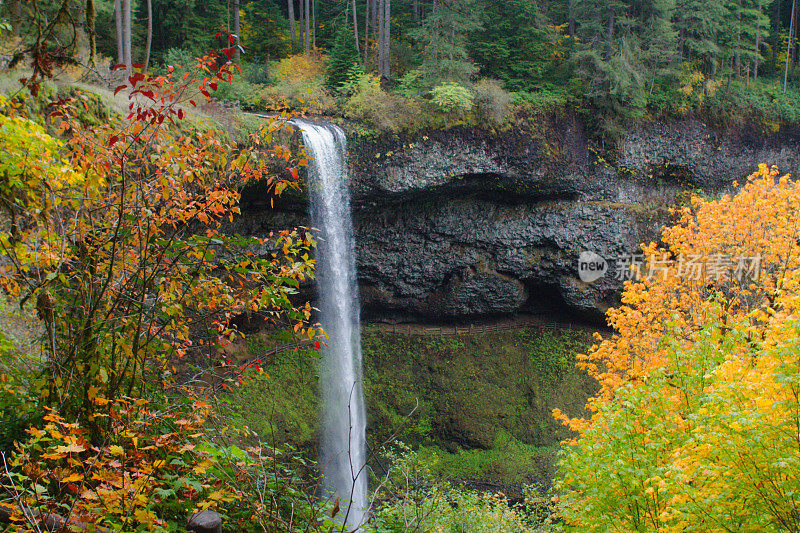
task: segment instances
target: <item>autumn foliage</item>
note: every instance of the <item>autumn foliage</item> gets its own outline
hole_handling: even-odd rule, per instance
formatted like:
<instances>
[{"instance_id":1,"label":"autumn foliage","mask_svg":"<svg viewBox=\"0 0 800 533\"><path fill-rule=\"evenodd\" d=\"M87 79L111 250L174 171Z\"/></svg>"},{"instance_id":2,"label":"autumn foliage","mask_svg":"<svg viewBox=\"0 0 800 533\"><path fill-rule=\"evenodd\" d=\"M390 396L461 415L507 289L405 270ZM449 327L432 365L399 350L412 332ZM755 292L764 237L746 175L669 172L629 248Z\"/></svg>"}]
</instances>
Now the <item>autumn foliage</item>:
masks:
<instances>
[{"instance_id":1,"label":"autumn foliage","mask_svg":"<svg viewBox=\"0 0 800 533\"><path fill-rule=\"evenodd\" d=\"M621 307L610 312L607 318L617 333L601 341L578 362L602 384L599 394L589 402L590 419L564 419L579 435L564 452L561 463L562 514L567 524L583 531L797 531L800 527L798 502L800 454L800 371L800 323L798 313L800 298L800 188L789 178L763 165L735 195L709 200L695 198L681 213L680 223L663 231L662 243L642 247L648 260L640 280L627 283ZM749 271L736 258L760 258L759 272ZM689 257L702 266L690 273L686 269Z\"/></svg>"},{"instance_id":2,"label":"autumn foliage","mask_svg":"<svg viewBox=\"0 0 800 533\"><path fill-rule=\"evenodd\" d=\"M18 443L14 456L3 457L5 482L0 492L20 530L40 530L42 513L57 512L72 521L124 531L177 529L191 510L221 506L240 513L241 527L269 531L284 528L282 480L293 479L291 469L277 470L278 449L268 455L214 444L205 426L210 407L202 401L185 401L196 393L174 389L174 374L189 351L213 357L215 344L238 335L231 319L244 314L291 324L295 332L315 334L309 323L312 307L293 298L301 282L313 276L313 237L304 229L291 229L259 239L222 232L222 224L239 214L239 188L258 182L271 196L297 184L299 158L276 140L279 131L291 129L285 117L277 117L242 141L230 141L225 133L186 120L196 103L208 99L219 84L231 82L237 67L227 60L230 49L202 57L180 80L172 74L144 75L135 67L115 93L129 96L128 115L89 128L81 117L89 108L82 94L50 103L48 117L38 122L13 100L0 99L0 208L4 217L0 233L0 284L23 308L34 309L45 330L42 354L24 386L0 374L0 387L14 395L24 388L45 415L41 425L28 429L29 440ZM285 506L296 521L313 506L310 496L304 507L297 497ZM250 501L244 494L255 485L271 491L266 501Z\"/></svg>"}]
</instances>

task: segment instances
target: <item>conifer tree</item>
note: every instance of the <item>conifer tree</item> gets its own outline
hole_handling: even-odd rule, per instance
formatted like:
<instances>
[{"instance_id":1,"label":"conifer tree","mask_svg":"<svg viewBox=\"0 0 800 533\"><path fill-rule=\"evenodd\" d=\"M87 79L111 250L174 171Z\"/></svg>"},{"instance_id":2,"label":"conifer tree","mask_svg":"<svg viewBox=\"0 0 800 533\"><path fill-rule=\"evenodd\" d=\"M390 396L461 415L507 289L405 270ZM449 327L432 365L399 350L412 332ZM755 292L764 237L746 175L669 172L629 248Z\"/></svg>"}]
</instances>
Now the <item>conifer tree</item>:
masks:
<instances>
[{"instance_id":1,"label":"conifer tree","mask_svg":"<svg viewBox=\"0 0 800 533\"><path fill-rule=\"evenodd\" d=\"M420 26L410 31L410 35L420 43L423 52L422 70L427 80L432 84L442 81L466 81L477 72L477 68L469 57L467 35L482 27L481 15L483 8L482 0L449 0L435 2Z\"/></svg>"},{"instance_id":2,"label":"conifer tree","mask_svg":"<svg viewBox=\"0 0 800 533\"><path fill-rule=\"evenodd\" d=\"M354 66L358 64L359 60L359 54L352 36L352 29L346 25L342 25L337 33L333 46L329 55L329 59L327 67L326 81L327 85L334 88L340 86L347 81L348 74Z\"/></svg>"}]
</instances>

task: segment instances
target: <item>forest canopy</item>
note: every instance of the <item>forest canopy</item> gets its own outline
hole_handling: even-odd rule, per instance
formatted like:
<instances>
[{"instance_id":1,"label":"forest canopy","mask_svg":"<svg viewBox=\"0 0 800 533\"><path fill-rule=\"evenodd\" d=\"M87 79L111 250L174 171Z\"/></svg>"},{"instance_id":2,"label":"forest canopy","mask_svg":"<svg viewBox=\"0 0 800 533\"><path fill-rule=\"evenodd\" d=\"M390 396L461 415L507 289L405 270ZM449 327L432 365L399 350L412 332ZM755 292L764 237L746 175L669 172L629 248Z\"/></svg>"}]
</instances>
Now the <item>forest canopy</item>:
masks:
<instances>
[{"instance_id":1,"label":"forest canopy","mask_svg":"<svg viewBox=\"0 0 800 533\"><path fill-rule=\"evenodd\" d=\"M369 100L367 76L376 76L384 90L392 88L397 96L434 99L436 88L446 84L457 105L444 111L460 118L459 109L475 104L451 88L457 84L479 100L482 90L473 88L482 79L497 80L517 104L539 107L568 102L602 117L597 119L604 132L617 134L626 122L651 114L683 114L709 108L726 120L741 114L766 115L765 120L774 123L797 121L798 65L795 6L793 0L674 0L640 1L554 0L550 1L516 0L497 2L482 0L209 0L204 2L167 0L47 0L35 3L13 0L3 4L3 16L20 39L19 51L43 38L64 51L82 47L84 56L96 49L103 62L150 65L185 63L208 49L225 45L213 34L220 30L230 31L236 38L235 59L245 65L246 83L274 86L280 82L279 62L299 53L329 60L325 97L313 84L304 86L325 113L335 108L323 100L358 93ZM271 107L275 101L256 88L241 85L227 95L261 109ZM34 23L42 19L79 27L76 35ZM281 88L279 95L298 105L294 91ZM351 111L352 118L364 118L365 111ZM486 97L496 102L496 90Z\"/></svg>"}]
</instances>

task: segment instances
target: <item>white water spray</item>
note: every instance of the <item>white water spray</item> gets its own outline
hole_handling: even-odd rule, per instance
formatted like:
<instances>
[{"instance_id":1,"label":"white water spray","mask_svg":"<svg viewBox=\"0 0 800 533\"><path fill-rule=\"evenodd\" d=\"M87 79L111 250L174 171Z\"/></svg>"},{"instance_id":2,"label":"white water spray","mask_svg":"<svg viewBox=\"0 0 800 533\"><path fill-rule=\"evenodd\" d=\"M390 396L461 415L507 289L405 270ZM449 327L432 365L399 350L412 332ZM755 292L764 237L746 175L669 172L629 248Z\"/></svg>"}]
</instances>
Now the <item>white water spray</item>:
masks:
<instances>
[{"instance_id":1,"label":"white water spray","mask_svg":"<svg viewBox=\"0 0 800 533\"><path fill-rule=\"evenodd\" d=\"M340 499L340 516L349 531L357 530L365 521L367 514L367 483L365 433L366 421L362 385L359 302L356 278L355 245L350 208L346 154L346 137L341 129L333 125L322 125L296 120L301 130L305 147L313 159L309 164L312 224L322 231L318 242L316 272L319 297L320 321L329 338L324 348L321 375L323 429L321 456L325 487L332 496Z\"/></svg>"}]
</instances>

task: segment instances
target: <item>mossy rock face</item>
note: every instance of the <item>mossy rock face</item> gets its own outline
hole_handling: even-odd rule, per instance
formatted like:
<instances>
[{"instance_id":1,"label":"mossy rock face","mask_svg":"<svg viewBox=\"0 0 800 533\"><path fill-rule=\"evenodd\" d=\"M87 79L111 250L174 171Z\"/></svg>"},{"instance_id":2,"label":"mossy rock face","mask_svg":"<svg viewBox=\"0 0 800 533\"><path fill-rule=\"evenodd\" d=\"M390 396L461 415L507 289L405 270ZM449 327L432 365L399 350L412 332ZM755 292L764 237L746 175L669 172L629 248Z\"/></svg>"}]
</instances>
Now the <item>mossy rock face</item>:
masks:
<instances>
[{"instance_id":1,"label":"mossy rock face","mask_svg":"<svg viewBox=\"0 0 800 533\"><path fill-rule=\"evenodd\" d=\"M235 422L254 431L262 441L277 445L287 444L301 448L313 448L317 440L318 420L317 368L318 352L306 349L288 350L267 356L260 355L273 347L292 341L286 339L282 331L273 335L259 334L249 337L246 342L238 346L236 361L260 361L261 372L254 372L225 398Z\"/></svg>"},{"instance_id":2,"label":"mossy rock face","mask_svg":"<svg viewBox=\"0 0 800 533\"><path fill-rule=\"evenodd\" d=\"M551 409L558 408L571 415L581 415L586 399L596 391L596 382L574 367L575 355L587 349L591 341L587 334L568 331L550 332L528 329L459 336L429 335L420 336L395 334L368 325L363 332L364 384L368 415L368 437L374 447L393 436L411 445L436 445L448 450L493 448L501 434L525 445L552 446L570 435L553 417ZM315 445L318 430L317 361L320 354L313 350L285 351L262 359L263 372L255 374L229 395L228 399L238 421L254 430L266 440L306 447ZM273 346L287 342L280 333L269 335L261 333L249 337L237 352L236 359L253 359Z\"/></svg>"},{"instance_id":3,"label":"mossy rock face","mask_svg":"<svg viewBox=\"0 0 800 533\"><path fill-rule=\"evenodd\" d=\"M364 326L362 336L365 393L368 415L367 437L370 450L379 450L386 441L400 441L420 451L437 478L478 488L499 487L509 494L519 494L526 483L547 487L553 474L554 449L571 434L551 416L556 407L570 415L582 415L587 398L596 392L596 382L575 368L575 354L585 352L592 341L587 333L570 331L548 332L532 328L456 336L395 334L376 326ZM226 349L226 355L237 363L261 359L263 372L253 374L224 398L234 422L255 431L261 440L281 447L287 444L314 456L319 437L318 364L319 353L309 349L289 350L270 356L260 355L294 340L289 330L270 333L258 332Z\"/></svg>"},{"instance_id":4,"label":"mossy rock face","mask_svg":"<svg viewBox=\"0 0 800 533\"><path fill-rule=\"evenodd\" d=\"M575 368L575 355L587 349L590 342L586 334L567 331L554 333L528 329L457 337L400 335L369 329L363 334L363 346L370 440L376 445L388 438L403 421L399 438L411 444L436 444L450 450L493 447L500 433L522 443L538 446L553 445L568 437L568 431L552 417L552 409L556 408L573 415L581 414L587 398L596 391L596 382Z\"/></svg>"}]
</instances>

